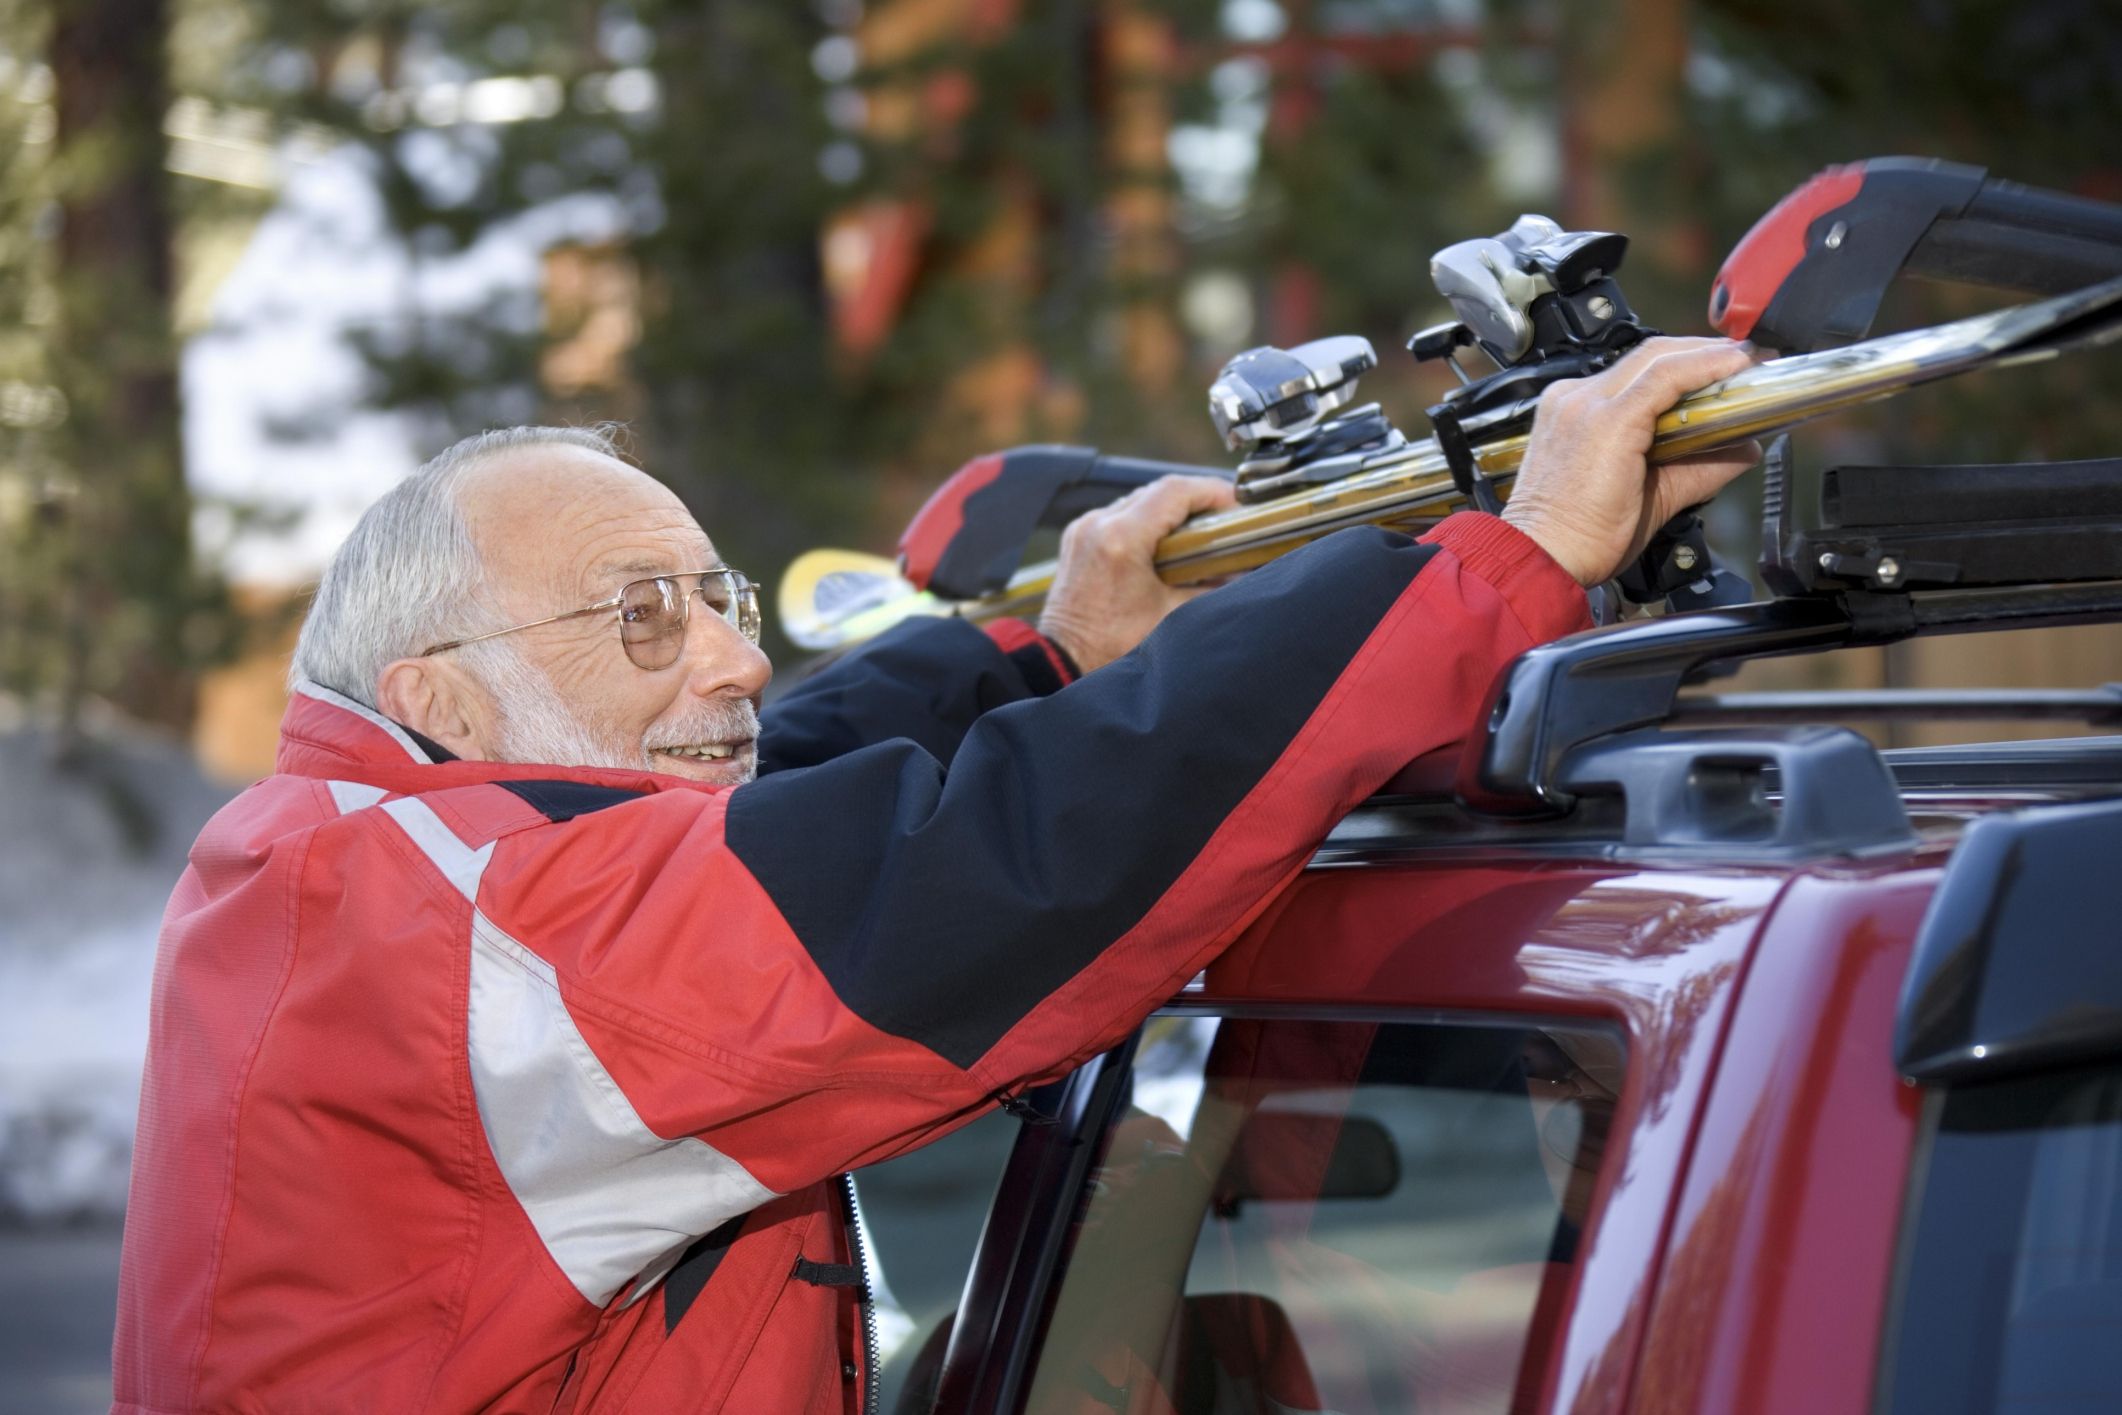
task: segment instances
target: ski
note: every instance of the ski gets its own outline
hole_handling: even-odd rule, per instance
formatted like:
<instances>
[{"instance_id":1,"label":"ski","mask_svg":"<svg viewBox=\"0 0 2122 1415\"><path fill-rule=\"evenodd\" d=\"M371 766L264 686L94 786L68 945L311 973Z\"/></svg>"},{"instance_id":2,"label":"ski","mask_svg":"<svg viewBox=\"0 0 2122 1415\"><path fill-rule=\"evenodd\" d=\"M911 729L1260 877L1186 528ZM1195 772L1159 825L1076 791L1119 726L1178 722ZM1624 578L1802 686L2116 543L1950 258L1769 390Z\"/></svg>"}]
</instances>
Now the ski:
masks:
<instances>
[{"instance_id":1,"label":"ski","mask_svg":"<svg viewBox=\"0 0 2122 1415\"><path fill-rule=\"evenodd\" d=\"M1818 418L1888 398L1924 384L1982 369L2026 364L2114 341L2122 332L2122 277L2073 292L1944 324L1762 363L1692 394L1660 419L1651 458L1660 462L1772 435ZM1368 523L1418 533L1468 503L1443 448L1435 437L1395 444L1354 460L1344 474L1188 522L1160 543L1154 559L1160 576L1172 584L1203 583L1248 570L1339 529ZM997 590L953 599L917 585L890 559L843 550L821 550L797 558L781 581L777 599L782 629L799 648L823 653L846 649L912 616L955 615L979 622L1010 616L1035 617L1053 580L1056 566L1047 561L1017 569ZM1471 444L1478 471L1504 495L1528 442L1525 432L1514 430ZM1200 467L1203 474L1229 475L1221 468Z\"/></svg>"}]
</instances>

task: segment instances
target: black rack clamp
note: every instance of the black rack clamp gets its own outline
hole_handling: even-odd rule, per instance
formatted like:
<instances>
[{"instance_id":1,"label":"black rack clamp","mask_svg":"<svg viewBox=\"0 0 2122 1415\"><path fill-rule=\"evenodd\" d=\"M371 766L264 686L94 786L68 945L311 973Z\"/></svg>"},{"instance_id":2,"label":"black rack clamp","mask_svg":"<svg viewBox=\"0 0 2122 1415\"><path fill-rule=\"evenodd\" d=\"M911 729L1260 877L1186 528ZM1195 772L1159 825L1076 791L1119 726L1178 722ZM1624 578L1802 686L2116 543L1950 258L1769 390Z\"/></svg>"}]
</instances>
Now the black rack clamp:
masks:
<instances>
[{"instance_id":1,"label":"black rack clamp","mask_svg":"<svg viewBox=\"0 0 2122 1415\"><path fill-rule=\"evenodd\" d=\"M1773 601L1604 626L1530 649L1513 661L1492 685L1483 730L1471 738L1455 790L1470 808L1499 815L1563 814L1574 805L1575 795L1565 783L1561 765L1573 751L1599 739L1660 724L1671 714L1678 689L1702 667L1716 661L1845 647L1856 640L1851 618L1838 602L1826 598Z\"/></svg>"},{"instance_id":2,"label":"black rack clamp","mask_svg":"<svg viewBox=\"0 0 2122 1415\"><path fill-rule=\"evenodd\" d=\"M1917 840L1894 779L1880 755L1864 737L1845 728L1816 725L1757 731L1643 729L1588 743L1562 758L1557 781L1574 795L1619 795L1624 806L1619 854L1742 850L1751 859L1867 855L1906 852Z\"/></svg>"},{"instance_id":3,"label":"black rack clamp","mask_svg":"<svg viewBox=\"0 0 2122 1415\"><path fill-rule=\"evenodd\" d=\"M1925 589L2029 587L2122 579L2122 458L2003 465L1831 466L1821 474L1818 517L1802 517L1795 498L1796 470L1787 434L1771 443L1765 461L1762 580L1781 597L1855 591L1891 593Z\"/></svg>"},{"instance_id":4,"label":"black rack clamp","mask_svg":"<svg viewBox=\"0 0 2122 1415\"><path fill-rule=\"evenodd\" d=\"M1563 815L1584 799L1619 798L1623 814L1619 854L1737 852L1752 858L1791 858L1906 851L1916 840L1893 777L1871 744L1847 728L1811 726L1749 731L1657 730L1674 713L1679 686L1714 661L1846 646L1862 635L1838 600L1817 598L1758 603L1608 626L1535 648L1515 659L1491 690L1486 732L1473 738L1462 761L1455 792L1466 807L1491 815Z\"/></svg>"},{"instance_id":5,"label":"black rack clamp","mask_svg":"<svg viewBox=\"0 0 2122 1415\"><path fill-rule=\"evenodd\" d=\"M1902 274L2044 296L2060 294L2122 275L2122 207L1987 177L1983 168L1900 156L1826 168L1777 204L1735 246L1711 286L1709 322L1726 335L1785 352L1808 352L1857 340L1869 330L1889 285Z\"/></svg>"},{"instance_id":6,"label":"black rack clamp","mask_svg":"<svg viewBox=\"0 0 2122 1415\"><path fill-rule=\"evenodd\" d=\"M1708 543L1701 505L1682 512L1653 534L1640 556L1616 577L1621 594L1636 605L1664 601L1673 613L1746 604L1753 598L1753 587L1744 576L1716 564Z\"/></svg>"}]
</instances>

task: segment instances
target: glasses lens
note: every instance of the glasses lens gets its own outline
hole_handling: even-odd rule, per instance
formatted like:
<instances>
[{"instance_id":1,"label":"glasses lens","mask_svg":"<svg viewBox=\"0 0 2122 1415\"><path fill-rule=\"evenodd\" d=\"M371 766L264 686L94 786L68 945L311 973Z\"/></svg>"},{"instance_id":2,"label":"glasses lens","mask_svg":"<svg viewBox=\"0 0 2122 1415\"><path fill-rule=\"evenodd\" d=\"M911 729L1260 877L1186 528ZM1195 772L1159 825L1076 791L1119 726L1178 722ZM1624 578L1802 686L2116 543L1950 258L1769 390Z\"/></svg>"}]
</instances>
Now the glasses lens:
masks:
<instances>
[{"instance_id":1,"label":"glasses lens","mask_svg":"<svg viewBox=\"0 0 2122 1415\"><path fill-rule=\"evenodd\" d=\"M666 667L677 659L685 638L685 602L671 581L659 578L628 583L621 592L620 631L626 655L636 666L650 670Z\"/></svg>"},{"instance_id":2,"label":"glasses lens","mask_svg":"<svg viewBox=\"0 0 2122 1415\"><path fill-rule=\"evenodd\" d=\"M730 571L735 614L730 620L748 640L757 644L761 633L761 620L758 587L740 572Z\"/></svg>"},{"instance_id":3,"label":"glasses lens","mask_svg":"<svg viewBox=\"0 0 2122 1415\"><path fill-rule=\"evenodd\" d=\"M700 577L699 592L706 606L752 642L757 642L760 634L760 616L756 589L743 573L732 570L703 572Z\"/></svg>"},{"instance_id":4,"label":"glasses lens","mask_svg":"<svg viewBox=\"0 0 2122 1415\"><path fill-rule=\"evenodd\" d=\"M735 621L732 579L731 572L704 572L699 576L698 591L704 605L733 626Z\"/></svg>"},{"instance_id":5,"label":"glasses lens","mask_svg":"<svg viewBox=\"0 0 2122 1415\"><path fill-rule=\"evenodd\" d=\"M690 597L680 578L660 577L628 583L621 592L620 630L625 650L631 662L645 669L661 669L675 662L684 646ZM747 640L757 643L761 632L761 615L756 587L740 571L716 570L698 574L697 591L708 609L740 632Z\"/></svg>"}]
</instances>

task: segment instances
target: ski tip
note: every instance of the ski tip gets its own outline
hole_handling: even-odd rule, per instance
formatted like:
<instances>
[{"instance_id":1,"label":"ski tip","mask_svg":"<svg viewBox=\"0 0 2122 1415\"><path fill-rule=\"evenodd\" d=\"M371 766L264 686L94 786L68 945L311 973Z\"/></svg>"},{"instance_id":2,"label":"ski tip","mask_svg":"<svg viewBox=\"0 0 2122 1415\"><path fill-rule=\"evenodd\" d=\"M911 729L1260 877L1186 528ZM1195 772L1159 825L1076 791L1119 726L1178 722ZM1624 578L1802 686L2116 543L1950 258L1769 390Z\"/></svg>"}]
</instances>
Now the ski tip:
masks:
<instances>
[{"instance_id":1,"label":"ski tip","mask_svg":"<svg viewBox=\"0 0 2122 1415\"><path fill-rule=\"evenodd\" d=\"M806 552L793 561L779 581L777 608L783 632L798 648L820 652L840 649L873 636L905 618L946 613L946 606L932 595L920 591L898 573L896 563L888 558L851 550L822 549Z\"/></svg>"}]
</instances>

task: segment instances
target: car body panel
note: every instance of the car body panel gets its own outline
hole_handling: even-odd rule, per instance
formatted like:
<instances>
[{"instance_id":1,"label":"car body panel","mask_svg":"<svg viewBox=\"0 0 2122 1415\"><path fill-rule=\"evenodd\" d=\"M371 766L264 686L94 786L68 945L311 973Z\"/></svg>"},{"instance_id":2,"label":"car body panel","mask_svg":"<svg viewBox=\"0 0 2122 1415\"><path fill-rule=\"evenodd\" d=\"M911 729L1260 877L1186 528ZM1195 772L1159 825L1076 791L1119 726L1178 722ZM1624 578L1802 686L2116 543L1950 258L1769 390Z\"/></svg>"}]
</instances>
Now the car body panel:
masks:
<instances>
[{"instance_id":1,"label":"car body panel","mask_svg":"<svg viewBox=\"0 0 2122 1415\"><path fill-rule=\"evenodd\" d=\"M1640 1412L1857 1412L1869 1408L1921 1095L1897 1076L1891 1054L1894 1015L1916 930L1941 873L1935 862L1893 872L1812 873L1794 880L1760 942L1707 1104L1657 1294L1634 1409Z\"/></svg>"}]
</instances>

